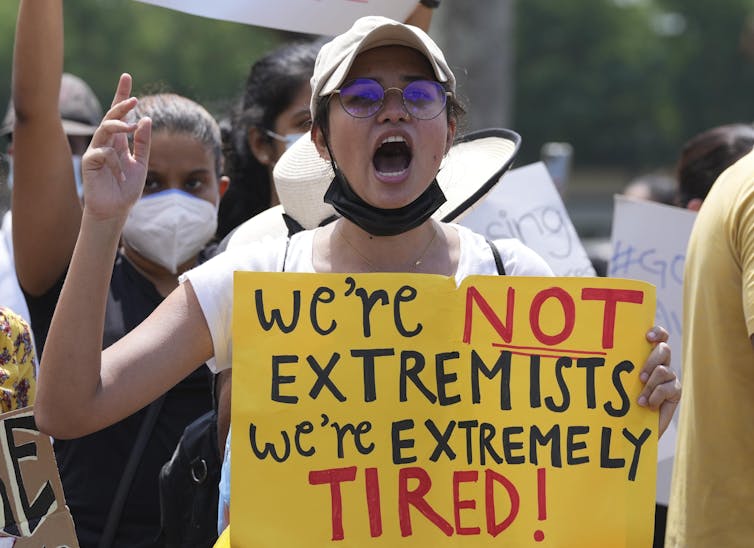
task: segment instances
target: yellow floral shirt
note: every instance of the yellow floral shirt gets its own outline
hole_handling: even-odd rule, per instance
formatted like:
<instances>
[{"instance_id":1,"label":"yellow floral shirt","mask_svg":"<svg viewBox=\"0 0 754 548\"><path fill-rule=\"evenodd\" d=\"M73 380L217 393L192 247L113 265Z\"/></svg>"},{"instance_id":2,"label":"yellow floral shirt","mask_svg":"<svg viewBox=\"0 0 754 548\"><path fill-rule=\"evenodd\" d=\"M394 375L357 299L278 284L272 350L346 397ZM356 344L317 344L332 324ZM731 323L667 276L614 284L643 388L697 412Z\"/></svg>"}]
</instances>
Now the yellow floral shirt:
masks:
<instances>
[{"instance_id":1,"label":"yellow floral shirt","mask_svg":"<svg viewBox=\"0 0 754 548\"><path fill-rule=\"evenodd\" d=\"M7 308L0 306L0 412L5 412L33 405L36 391L36 380L37 358L32 342L31 331L29 325L23 318Z\"/></svg>"}]
</instances>

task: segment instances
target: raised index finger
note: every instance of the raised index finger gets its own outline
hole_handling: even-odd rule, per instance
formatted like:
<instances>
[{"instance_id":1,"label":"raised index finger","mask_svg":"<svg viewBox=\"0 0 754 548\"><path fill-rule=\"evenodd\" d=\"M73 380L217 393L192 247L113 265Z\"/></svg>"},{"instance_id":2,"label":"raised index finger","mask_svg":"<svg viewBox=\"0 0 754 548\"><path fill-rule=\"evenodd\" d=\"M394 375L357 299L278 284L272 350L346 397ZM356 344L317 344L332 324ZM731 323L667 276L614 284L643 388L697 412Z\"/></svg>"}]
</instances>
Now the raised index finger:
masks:
<instances>
[{"instance_id":1,"label":"raised index finger","mask_svg":"<svg viewBox=\"0 0 754 548\"><path fill-rule=\"evenodd\" d=\"M126 99L131 95L132 85L132 79L131 75L127 73L123 73L120 77L116 89L116 91L111 104L111 107L113 107Z\"/></svg>"}]
</instances>

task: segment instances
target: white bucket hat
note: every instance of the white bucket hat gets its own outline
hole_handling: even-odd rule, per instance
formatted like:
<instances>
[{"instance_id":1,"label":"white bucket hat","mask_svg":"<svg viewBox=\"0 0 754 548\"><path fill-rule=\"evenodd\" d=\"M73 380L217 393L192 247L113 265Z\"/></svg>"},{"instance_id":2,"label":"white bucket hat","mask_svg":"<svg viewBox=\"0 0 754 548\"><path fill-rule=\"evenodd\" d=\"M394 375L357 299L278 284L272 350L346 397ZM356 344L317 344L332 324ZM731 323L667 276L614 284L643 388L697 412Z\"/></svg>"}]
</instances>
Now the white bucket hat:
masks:
<instances>
[{"instance_id":1,"label":"white bucket hat","mask_svg":"<svg viewBox=\"0 0 754 548\"><path fill-rule=\"evenodd\" d=\"M298 139L280 158L273 171L274 182L281 204L258 214L242 224L233 232L228 242L229 248L270 237L278 237L303 229L312 229L325 224L338 217L335 211L323 198L334 176L330 163L321 158L308 133ZM520 136L511 130L503 129L488 129L470 133L457 140L443 160L437 179L447 200L432 216L436 220L447 222L458 220L493 187L510 167L520 146Z\"/></svg>"}]
</instances>

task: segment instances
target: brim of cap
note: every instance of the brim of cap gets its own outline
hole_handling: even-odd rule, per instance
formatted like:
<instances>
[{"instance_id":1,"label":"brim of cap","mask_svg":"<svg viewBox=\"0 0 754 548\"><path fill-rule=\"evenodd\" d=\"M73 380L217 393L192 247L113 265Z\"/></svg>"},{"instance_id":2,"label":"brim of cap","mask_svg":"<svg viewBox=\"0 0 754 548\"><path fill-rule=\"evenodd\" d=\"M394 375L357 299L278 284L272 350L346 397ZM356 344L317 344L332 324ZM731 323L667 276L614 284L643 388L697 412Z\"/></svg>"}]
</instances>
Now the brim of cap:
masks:
<instances>
[{"instance_id":1,"label":"brim of cap","mask_svg":"<svg viewBox=\"0 0 754 548\"><path fill-rule=\"evenodd\" d=\"M64 133L69 136L92 136L95 132L98 126L93 126L91 125L69 120L63 120L61 121ZM0 127L0 136L4 136L13 133L13 122L6 124Z\"/></svg>"},{"instance_id":2,"label":"brim of cap","mask_svg":"<svg viewBox=\"0 0 754 548\"><path fill-rule=\"evenodd\" d=\"M274 170L276 188L282 204L264 211L245 222L236 230L229 243L229 248L270 237L281 237L289 232L283 217L284 212L307 229L316 228L335 215L334 209L324 202L324 195L332 180L332 170L329 163L319 156L307 132L280 159ZM462 137L452 146L436 178L447 200L431 217L436 220L446 222L455 222L474 207L499 181L512 164L521 144L521 137L511 130L494 128L473 132Z\"/></svg>"},{"instance_id":3,"label":"brim of cap","mask_svg":"<svg viewBox=\"0 0 754 548\"><path fill-rule=\"evenodd\" d=\"M62 122L63 129L65 134L71 136L92 136L95 132L98 126L91 125L75 121L63 119Z\"/></svg>"},{"instance_id":4,"label":"brim of cap","mask_svg":"<svg viewBox=\"0 0 754 548\"><path fill-rule=\"evenodd\" d=\"M325 96L330 94L338 88L344 81L356 57L362 52L382 46L405 46L417 50L425 56L430 63L439 82L447 82L450 77L436 61L434 55L421 38L405 25L400 23L385 23L368 32L360 42L358 47L348 53L329 76L319 92L319 96Z\"/></svg>"}]
</instances>

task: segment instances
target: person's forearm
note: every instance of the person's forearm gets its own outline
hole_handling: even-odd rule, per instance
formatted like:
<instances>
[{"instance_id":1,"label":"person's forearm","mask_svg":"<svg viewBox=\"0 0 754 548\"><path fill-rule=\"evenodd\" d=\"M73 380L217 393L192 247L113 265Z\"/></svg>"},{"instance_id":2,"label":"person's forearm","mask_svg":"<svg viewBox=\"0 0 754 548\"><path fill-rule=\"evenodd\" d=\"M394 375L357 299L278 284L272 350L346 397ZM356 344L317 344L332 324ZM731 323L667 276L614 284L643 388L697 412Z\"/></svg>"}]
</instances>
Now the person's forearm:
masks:
<instances>
[{"instance_id":1,"label":"person's forearm","mask_svg":"<svg viewBox=\"0 0 754 548\"><path fill-rule=\"evenodd\" d=\"M406 20L405 23L421 28L424 31L428 33L431 23L434 10L418 3L416 7Z\"/></svg>"},{"instance_id":2,"label":"person's forearm","mask_svg":"<svg viewBox=\"0 0 754 548\"><path fill-rule=\"evenodd\" d=\"M101 371L102 337L107 297L112 270L123 221L118 219L96 220L85 215L70 267L54 314L41 363L35 411L40 430L59 437L67 437L91 420L101 386Z\"/></svg>"},{"instance_id":3,"label":"person's forearm","mask_svg":"<svg viewBox=\"0 0 754 548\"><path fill-rule=\"evenodd\" d=\"M14 50L12 91L16 117L13 133L14 184L12 201L14 250L17 274L22 287L33 296L43 294L58 280L68 266L80 225L81 207L75 187L70 147L61 123L58 105L63 64L63 17L61 0L22 0L19 7Z\"/></svg>"}]
</instances>

